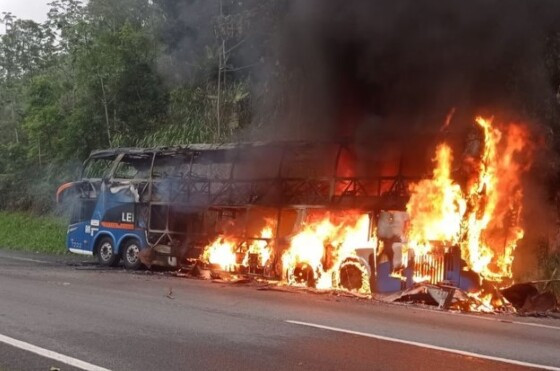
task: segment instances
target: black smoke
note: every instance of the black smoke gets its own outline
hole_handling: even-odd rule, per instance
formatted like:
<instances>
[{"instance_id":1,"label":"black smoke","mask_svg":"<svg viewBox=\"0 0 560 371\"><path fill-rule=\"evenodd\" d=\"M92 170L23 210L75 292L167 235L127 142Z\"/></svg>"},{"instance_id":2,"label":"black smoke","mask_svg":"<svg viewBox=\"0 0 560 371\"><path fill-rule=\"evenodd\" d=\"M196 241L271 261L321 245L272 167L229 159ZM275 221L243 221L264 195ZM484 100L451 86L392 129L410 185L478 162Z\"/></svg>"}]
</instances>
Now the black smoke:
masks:
<instances>
[{"instance_id":1,"label":"black smoke","mask_svg":"<svg viewBox=\"0 0 560 371\"><path fill-rule=\"evenodd\" d=\"M455 113L452 127L471 122L475 114L501 115L506 119L530 119L541 123L557 111L555 95L559 79L546 63L550 61L550 42L560 29L560 1L521 1L517 0L471 1L382 1L378 0L362 1L307 0L291 2L276 44L277 57L267 71L276 71L279 65L287 71L276 85L277 93L289 102L277 126L289 127L287 131L311 138L319 132L335 138L385 134L437 133L448 112L455 106Z\"/></svg>"}]
</instances>

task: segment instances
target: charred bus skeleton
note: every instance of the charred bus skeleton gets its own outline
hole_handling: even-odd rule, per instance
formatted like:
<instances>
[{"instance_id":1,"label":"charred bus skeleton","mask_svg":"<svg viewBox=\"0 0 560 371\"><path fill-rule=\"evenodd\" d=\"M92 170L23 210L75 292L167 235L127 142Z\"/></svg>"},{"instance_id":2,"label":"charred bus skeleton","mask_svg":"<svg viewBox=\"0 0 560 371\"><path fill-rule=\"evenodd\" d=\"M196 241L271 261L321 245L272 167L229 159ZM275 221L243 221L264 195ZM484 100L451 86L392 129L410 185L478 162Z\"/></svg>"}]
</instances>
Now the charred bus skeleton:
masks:
<instances>
[{"instance_id":1,"label":"charred bus skeleton","mask_svg":"<svg viewBox=\"0 0 560 371\"><path fill-rule=\"evenodd\" d=\"M365 279L373 290L388 292L411 286L416 275L421 275L421 261L415 269L414 258L406 268L401 265L402 238L406 224L405 206L408 199L408 183L421 178L413 168L407 170L402 151L396 152L390 147L372 150L366 146L333 143L276 142L212 145L194 145L148 149L126 148L94 151L85 162L80 180L60 186L57 196L62 202L71 202L73 210L67 236L67 247L71 252L96 256L102 265L116 265L121 258L126 268L137 269L144 263L177 267L204 256L205 249L226 236L234 245L235 258L230 265L245 272L286 279L301 284L316 285L317 278L308 264L296 264L287 268L283 257L293 238L314 220L325 218L342 218L349 214L367 218L367 228L362 229L364 246L354 246L352 256L337 263L337 285L351 289L359 287ZM452 280L460 286L460 257L446 246L439 257L442 269L435 274L437 280ZM330 245L324 245L320 264L325 271L333 264L329 254ZM250 252L256 243L271 251L266 261ZM271 231L266 234L261 233L266 226Z\"/></svg>"}]
</instances>

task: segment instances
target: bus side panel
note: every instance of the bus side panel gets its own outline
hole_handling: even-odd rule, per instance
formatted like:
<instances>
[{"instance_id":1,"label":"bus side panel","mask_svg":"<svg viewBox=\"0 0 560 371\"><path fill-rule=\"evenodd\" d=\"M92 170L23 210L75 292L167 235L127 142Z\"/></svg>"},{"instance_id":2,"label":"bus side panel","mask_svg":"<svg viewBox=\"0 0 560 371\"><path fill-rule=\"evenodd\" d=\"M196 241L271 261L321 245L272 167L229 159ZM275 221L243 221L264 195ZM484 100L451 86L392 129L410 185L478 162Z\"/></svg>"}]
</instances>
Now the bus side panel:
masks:
<instances>
[{"instance_id":1,"label":"bus side panel","mask_svg":"<svg viewBox=\"0 0 560 371\"><path fill-rule=\"evenodd\" d=\"M70 225L68 228L66 242L67 248L70 252L85 255L93 255L93 246L90 242L93 234L89 221L85 221Z\"/></svg>"},{"instance_id":2,"label":"bus side panel","mask_svg":"<svg viewBox=\"0 0 560 371\"><path fill-rule=\"evenodd\" d=\"M67 229L66 246L69 251L75 253L85 255L91 255L93 252L93 248L92 239L98 229L99 223L93 219L94 210L95 210L99 207L99 203L97 199L77 198L71 205L72 208L70 224Z\"/></svg>"}]
</instances>

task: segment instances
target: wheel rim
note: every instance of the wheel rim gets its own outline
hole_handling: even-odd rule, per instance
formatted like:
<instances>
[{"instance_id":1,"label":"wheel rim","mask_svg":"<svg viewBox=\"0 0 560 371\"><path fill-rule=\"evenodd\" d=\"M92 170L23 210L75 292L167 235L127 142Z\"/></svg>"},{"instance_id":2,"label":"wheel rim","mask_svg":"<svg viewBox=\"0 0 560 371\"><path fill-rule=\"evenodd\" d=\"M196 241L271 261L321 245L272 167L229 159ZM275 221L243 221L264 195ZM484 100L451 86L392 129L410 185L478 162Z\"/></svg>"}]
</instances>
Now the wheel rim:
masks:
<instances>
[{"instance_id":1,"label":"wheel rim","mask_svg":"<svg viewBox=\"0 0 560 371\"><path fill-rule=\"evenodd\" d=\"M103 261L108 261L111 259L113 255L113 251L112 246L109 242L106 242L102 244L99 251L100 256Z\"/></svg>"},{"instance_id":2,"label":"wheel rim","mask_svg":"<svg viewBox=\"0 0 560 371\"><path fill-rule=\"evenodd\" d=\"M129 245L126 251L126 258L127 262L131 264L135 264L138 260L139 247L135 244Z\"/></svg>"}]
</instances>

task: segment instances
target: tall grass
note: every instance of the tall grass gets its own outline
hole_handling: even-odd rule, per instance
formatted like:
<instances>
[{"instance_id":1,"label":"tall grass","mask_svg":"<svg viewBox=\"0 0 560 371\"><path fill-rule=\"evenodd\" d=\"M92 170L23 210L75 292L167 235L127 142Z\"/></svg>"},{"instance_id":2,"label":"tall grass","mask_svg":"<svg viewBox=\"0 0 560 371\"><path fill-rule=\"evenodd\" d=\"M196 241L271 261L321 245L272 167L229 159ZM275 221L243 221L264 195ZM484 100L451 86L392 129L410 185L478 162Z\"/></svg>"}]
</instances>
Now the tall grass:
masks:
<instances>
[{"instance_id":1,"label":"tall grass","mask_svg":"<svg viewBox=\"0 0 560 371\"><path fill-rule=\"evenodd\" d=\"M67 224L66 219L49 216L37 216L29 213L17 212L8 212L2 211L0 214L0 248L8 248L18 250L60 254L66 251L65 245L66 231Z\"/></svg>"}]
</instances>

